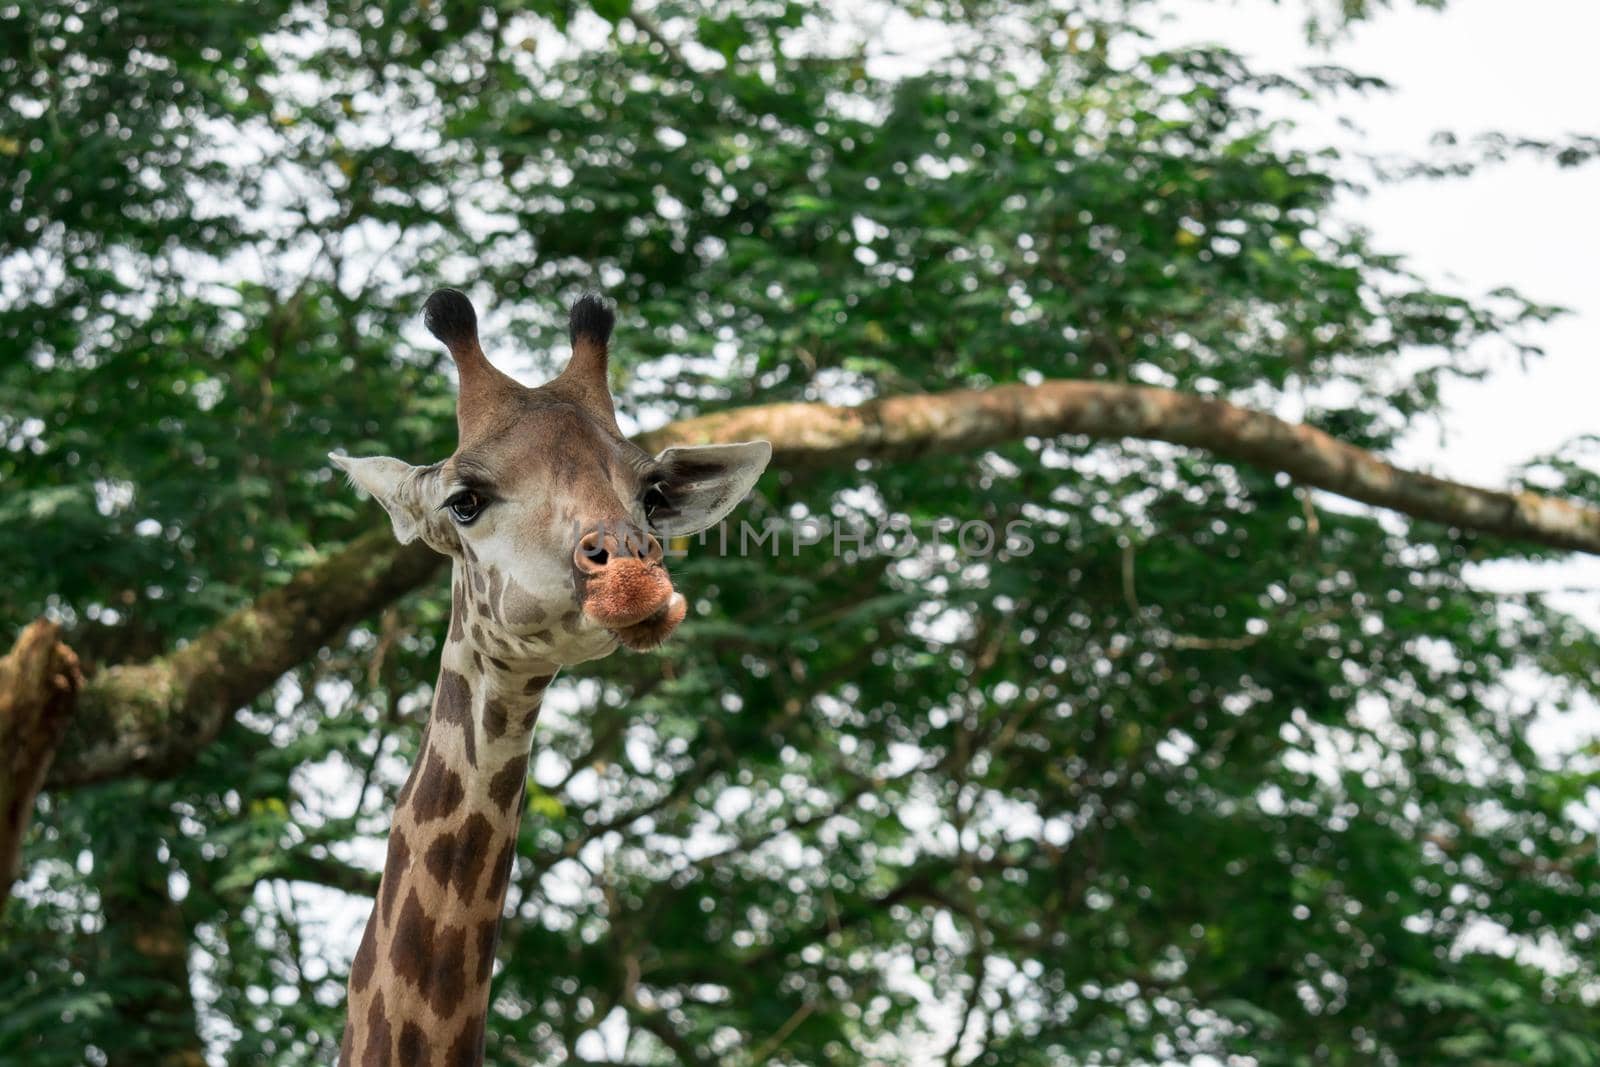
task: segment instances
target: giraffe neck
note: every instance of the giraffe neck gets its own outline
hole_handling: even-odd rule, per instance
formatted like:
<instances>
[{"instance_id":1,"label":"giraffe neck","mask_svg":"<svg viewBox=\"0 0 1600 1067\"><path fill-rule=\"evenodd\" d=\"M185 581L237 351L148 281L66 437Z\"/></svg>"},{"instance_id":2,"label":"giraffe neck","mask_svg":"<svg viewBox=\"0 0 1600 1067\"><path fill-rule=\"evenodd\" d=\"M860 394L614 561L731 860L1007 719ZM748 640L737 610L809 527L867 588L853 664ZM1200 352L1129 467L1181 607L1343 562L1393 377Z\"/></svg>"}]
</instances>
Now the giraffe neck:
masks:
<instances>
[{"instance_id":1,"label":"giraffe neck","mask_svg":"<svg viewBox=\"0 0 1600 1067\"><path fill-rule=\"evenodd\" d=\"M513 860L533 728L550 674L482 669L482 662L458 636L444 650L432 711L417 759L396 803L380 890L351 969L342 1060L346 1067L423 1064L476 1067L483 1061L484 1031L495 948Z\"/></svg>"}]
</instances>

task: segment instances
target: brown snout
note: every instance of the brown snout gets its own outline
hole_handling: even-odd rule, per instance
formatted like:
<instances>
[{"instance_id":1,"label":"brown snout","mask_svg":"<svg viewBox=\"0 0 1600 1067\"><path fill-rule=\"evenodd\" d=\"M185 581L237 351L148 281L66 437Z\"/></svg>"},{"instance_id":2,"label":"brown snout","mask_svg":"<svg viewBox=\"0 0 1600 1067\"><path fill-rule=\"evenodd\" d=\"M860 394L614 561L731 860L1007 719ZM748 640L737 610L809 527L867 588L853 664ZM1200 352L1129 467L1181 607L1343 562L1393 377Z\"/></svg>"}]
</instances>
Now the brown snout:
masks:
<instances>
[{"instance_id":1,"label":"brown snout","mask_svg":"<svg viewBox=\"0 0 1600 1067\"><path fill-rule=\"evenodd\" d=\"M587 531L580 539L574 551L574 564L583 581L583 612L607 629L622 631L648 621L655 623L672 614L673 586L662 561L663 549L656 538L630 525ZM678 611L667 632L682 618L682 611ZM667 636L662 632L654 643Z\"/></svg>"}]
</instances>

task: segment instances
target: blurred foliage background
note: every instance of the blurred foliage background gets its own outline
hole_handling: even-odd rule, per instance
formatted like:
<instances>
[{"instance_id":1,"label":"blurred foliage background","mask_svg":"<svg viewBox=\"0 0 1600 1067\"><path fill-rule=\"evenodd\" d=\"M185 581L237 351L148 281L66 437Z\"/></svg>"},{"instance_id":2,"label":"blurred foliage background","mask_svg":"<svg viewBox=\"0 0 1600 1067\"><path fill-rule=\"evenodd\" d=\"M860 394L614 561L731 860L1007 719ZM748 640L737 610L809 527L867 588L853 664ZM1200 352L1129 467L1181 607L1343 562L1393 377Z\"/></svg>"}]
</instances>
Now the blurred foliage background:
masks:
<instances>
[{"instance_id":1,"label":"blurred foliage background","mask_svg":"<svg viewBox=\"0 0 1600 1067\"><path fill-rule=\"evenodd\" d=\"M819 0L156 3L31 0L0 7L0 618L8 632L51 613L92 666L151 657L381 520L329 474L330 448L433 461L453 448L451 383L414 317L428 289L457 283L477 298L491 352L531 381L559 359L564 302L598 288L619 307L616 392L630 426L772 400L832 400L1055 377L1139 381L1264 405L1304 404L1314 425L1373 449L1438 411L1440 381L1531 350L1518 329L1554 312L1508 292L1477 302L1438 289L1334 212L1339 159L1290 146L1269 104L1382 87L1332 66L1268 77L1225 50L1162 51L1143 29L1161 4L954 0L852 8ZM1542 553L1352 508L1329 509L1281 479L1175 448L1029 440L979 455L766 476L744 517L1029 521L1037 551L1021 557L821 552L740 558L697 549L676 569L695 599L691 623L658 655L614 657L559 679L539 732L489 1031L489 1063L1597 1064L1594 806L1597 749L1534 750L1530 710L1585 706L1600 687L1596 633L1534 596L1490 596L1469 581L1469 563ZM393 606L296 671L173 775L44 795L0 939L0 1061L30 1065L332 1062L345 978L391 804L425 717L448 598L443 580ZM1592 463L1547 467L1593 496ZM1311 10L1319 33L1365 10Z\"/></svg>"}]
</instances>

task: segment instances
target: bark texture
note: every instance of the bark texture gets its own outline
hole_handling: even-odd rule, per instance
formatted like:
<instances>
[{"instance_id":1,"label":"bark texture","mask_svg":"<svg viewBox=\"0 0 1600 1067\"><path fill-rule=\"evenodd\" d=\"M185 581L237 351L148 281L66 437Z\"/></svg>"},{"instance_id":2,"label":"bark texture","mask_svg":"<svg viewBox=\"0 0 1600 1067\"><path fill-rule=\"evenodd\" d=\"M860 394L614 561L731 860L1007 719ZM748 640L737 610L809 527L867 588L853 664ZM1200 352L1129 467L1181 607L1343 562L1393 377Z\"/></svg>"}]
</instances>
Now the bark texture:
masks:
<instances>
[{"instance_id":1,"label":"bark texture","mask_svg":"<svg viewBox=\"0 0 1600 1067\"><path fill-rule=\"evenodd\" d=\"M75 654L59 641L59 627L41 619L25 627L12 650L0 660L0 820L0 911L4 906L19 868L21 844L37 793L43 785L49 765L71 717L74 701L82 680Z\"/></svg>"},{"instance_id":2,"label":"bark texture","mask_svg":"<svg viewBox=\"0 0 1600 1067\"><path fill-rule=\"evenodd\" d=\"M821 467L865 458L890 460L968 451L1020 439L1075 434L1097 439L1148 439L1207 449L1220 457L1287 474L1304 484L1422 518L1488 534L1569 550L1600 554L1600 509L1538 494L1481 489L1402 469L1313 428L1224 402L1157 388L1082 381L1049 382L889 398L852 407L800 403L759 406L683 420L637 438L651 452L670 445L718 443L763 438L773 443L775 464L789 468ZM400 547L385 524L233 614L177 651L146 663L109 667L94 674L86 684L46 784L55 788L136 774L159 776L180 765L213 738L230 716L347 627L436 575L443 560L418 543Z\"/></svg>"}]
</instances>

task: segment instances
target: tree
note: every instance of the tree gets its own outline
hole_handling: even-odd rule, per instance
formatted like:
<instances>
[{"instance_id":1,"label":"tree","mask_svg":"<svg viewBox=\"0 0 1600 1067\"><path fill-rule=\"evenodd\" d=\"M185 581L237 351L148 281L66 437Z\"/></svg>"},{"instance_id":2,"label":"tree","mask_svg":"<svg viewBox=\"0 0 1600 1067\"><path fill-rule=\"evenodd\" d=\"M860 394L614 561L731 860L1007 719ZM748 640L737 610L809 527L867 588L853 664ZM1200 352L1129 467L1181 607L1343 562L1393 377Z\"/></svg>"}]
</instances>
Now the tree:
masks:
<instances>
[{"instance_id":1,"label":"tree","mask_svg":"<svg viewBox=\"0 0 1600 1067\"><path fill-rule=\"evenodd\" d=\"M434 460L451 447L449 381L410 320L434 284L470 284L502 361L552 366L566 296L599 287L618 305L621 413L661 437L760 431L781 444L752 516L932 530L941 519L1025 522L1033 552L925 550L903 559L870 544L744 556L695 545L675 570L704 595L682 637L654 657L618 657L559 682L540 733L491 1033L490 1062L851 1062L947 1055L953 1063L1148 1062L1235 1053L1263 1062L1590 1062L1600 1043L1582 991L1593 982L1594 841L1573 811L1593 779L1592 754L1550 765L1528 745L1526 708L1594 695L1597 635L1535 596L1497 597L1473 586L1470 563L1595 549L1597 474L1576 449L1539 466L1544 495L1483 494L1369 465L1406 423L1437 414L1441 380L1482 370L1553 310L1508 294L1480 303L1439 291L1333 214L1336 160L1289 149L1259 103L1269 93L1333 94L1367 82L1340 70L1267 78L1224 51L1153 52L1119 8L1063 13L1036 3L917 6L859 25L824 4L228 4L207 14L59 1L0 13L0 84L21 124L0 143L5 216L0 337L24 358L0 365L0 532L8 632L50 614L85 677L24 849L25 868L0 941L0 1054L34 1063L302 1062L332 1058L346 958L339 902L374 889L371 851L427 705L445 596L427 555L393 549L325 466L329 447ZM1559 955L1555 969L1470 946L1484 928ZM890 53L915 19L948 47L915 63ZM1412 513L1416 521L1322 505L1308 484ZM1305 428L1247 416L1288 396L1308 401Z\"/></svg>"}]
</instances>

